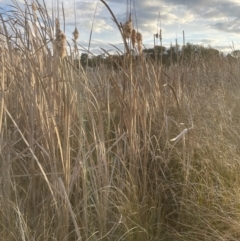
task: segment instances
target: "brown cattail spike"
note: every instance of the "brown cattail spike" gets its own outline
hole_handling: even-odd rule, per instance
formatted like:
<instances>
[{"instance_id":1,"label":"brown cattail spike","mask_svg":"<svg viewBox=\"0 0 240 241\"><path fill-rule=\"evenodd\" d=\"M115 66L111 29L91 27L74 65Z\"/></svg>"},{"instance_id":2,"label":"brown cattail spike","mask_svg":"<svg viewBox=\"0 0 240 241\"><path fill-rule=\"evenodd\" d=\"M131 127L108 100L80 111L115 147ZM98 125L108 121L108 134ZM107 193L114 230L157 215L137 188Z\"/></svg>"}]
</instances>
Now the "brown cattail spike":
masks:
<instances>
[{"instance_id":1,"label":"brown cattail spike","mask_svg":"<svg viewBox=\"0 0 240 241\"><path fill-rule=\"evenodd\" d=\"M73 33L72 32L74 39L75 42L77 40L79 36L79 33L76 26L75 29Z\"/></svg>"},{"instance_id":2,"label":"brown cattail spike","mask_svg":"<svg viewBox=\"0 0 240 241\"><path fill-rule=\"evenodd\" d=\"M136 36L137 33L135 29L132 29L131 39L133 48L134 48L137 41Z\"/></svg>"}]
</instances>

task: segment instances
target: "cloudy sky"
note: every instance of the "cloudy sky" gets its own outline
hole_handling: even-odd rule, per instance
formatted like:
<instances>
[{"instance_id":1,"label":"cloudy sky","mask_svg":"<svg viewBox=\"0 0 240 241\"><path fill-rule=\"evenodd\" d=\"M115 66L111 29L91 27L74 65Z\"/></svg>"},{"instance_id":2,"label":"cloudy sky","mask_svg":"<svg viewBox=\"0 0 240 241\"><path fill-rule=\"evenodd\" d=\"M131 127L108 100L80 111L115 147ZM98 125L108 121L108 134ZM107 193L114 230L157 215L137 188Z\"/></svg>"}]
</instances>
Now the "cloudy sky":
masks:
<instances>
[{"instance_id":1,"label":"cloudy sky","mask_svg":"<svg viewBox=\"0 0 240 241\"><path fill-rule=\"evenodd\" d=\"M210 45L213 47L225 52L230 52L234 43L235 49L240 49L240 0L234 0L153 0L149 1L145 0L106 0L119 22L125 22L130 9L127 5L131 2L134 25L143 34L143 42L146 47L153 47L153 35L159 28L159 13L160 11L163 42L164 46L168 47L177 40L180 45L183 43L182 34L184 29L186 42L207 46ZM71 34L75 27L75 10L76 12L76 25L80 33L79 43L84 46L88 45L91 27L93 23L93 29L91 45L95 51L101 51L99 47L106 49L112 49L111 44L121 48L122 42L120 35L115 24L111 19L111 16L105 6L99 0L75 0L75 5L73 0L59 0L59 2L64 4L66 23L66 30L69 41L72 38ZM53 1L56 10L57 0L46 0L45 1L50 14L52 10L52 1ZM0 6L4 8L9 4L9 0L0 0ZM25 1L22 0L14 0L21 3ZM31 0L27 1L31 4ZM43 1L39 0L40 4Z\"/></svg>"}]
</instances>

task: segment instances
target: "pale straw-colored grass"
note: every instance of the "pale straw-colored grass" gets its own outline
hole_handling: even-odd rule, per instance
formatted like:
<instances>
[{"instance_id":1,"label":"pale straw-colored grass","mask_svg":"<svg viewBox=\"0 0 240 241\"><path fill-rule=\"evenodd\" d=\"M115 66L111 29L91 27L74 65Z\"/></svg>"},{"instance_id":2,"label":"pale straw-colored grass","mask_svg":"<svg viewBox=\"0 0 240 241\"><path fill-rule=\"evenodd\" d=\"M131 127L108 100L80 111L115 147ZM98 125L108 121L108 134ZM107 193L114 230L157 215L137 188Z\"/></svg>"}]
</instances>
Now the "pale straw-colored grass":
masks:
<instances>
[{"instance_id":1,"label":"pale straw-colored grass","mask_svg":"<svg viewBox=\"0 0 240 241\"><path fill-rule=\"evenodd\" d=\"M230 63L221 58L203 61L199 58L191 60L189 65L178 64L160 68L144 58L130 69L124 64L115 70L103 65L86 73L83 68L76 69L73 55L62 58L53 57L49 45L54 45L56 40L49 33L54 32L53 25L46 9L38 5L38 16L47 25L43 28L36 26L35 30L28 27L25 20L32 15L32 10L23 11L15 5L15 10L19 12L14 19L0 14L1 39L0 62L0 161L1 168L0 187L0 231L2 240L125 240L129 241L164 240L229 240L238 241L240 236L239 222L240 218L239 205L239 148L240 116L239 99L240 79L239 66L237 62ZM56 33L61 34L60 25L56 20ZM13 31L18 39L11 38ZM61 36L60 41L67 39ZM139 36L139 43L143 41Z\"/></svg>"}]
</instances>

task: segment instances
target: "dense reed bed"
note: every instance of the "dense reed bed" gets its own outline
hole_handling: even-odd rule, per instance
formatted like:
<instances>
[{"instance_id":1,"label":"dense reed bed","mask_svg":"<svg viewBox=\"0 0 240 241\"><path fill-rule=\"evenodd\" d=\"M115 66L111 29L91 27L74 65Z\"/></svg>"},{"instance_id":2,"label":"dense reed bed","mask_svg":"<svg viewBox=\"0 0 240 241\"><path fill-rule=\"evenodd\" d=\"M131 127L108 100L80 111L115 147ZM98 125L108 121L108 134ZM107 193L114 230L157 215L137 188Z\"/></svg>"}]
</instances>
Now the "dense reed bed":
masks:
<instances>
[{"instance_id":1,"label":"dense reed bed","mask_svg":"<svg viewBox=\"0 0 240 241\"><path fill-rule=\"evenodd\" d=\"M61 240L127 240L131 241L162 240L229 240L240 240L240 172L240 125L240 70L238 61L230 62L223 58L213 59L206 64L199 56L183 66L182 61L176 65L165 68L139 57L136 64L132 64L131 59L126 54L123 66L117 71L103 65L98 68L87 71L82 68L76 68L76 60L79 56L76 50L76 38L74 44L74 51L63 56L52 52L57 38L54 34L54 26L44 5L27 6L24 11L15 3L13 11L1 15L0 30L1 37L0 62L0 163L1 167L0 210L0 240L40 241ZM60 29L56 33L62 33L60 43L66 40Z\"/></svg>"}]
</instances>

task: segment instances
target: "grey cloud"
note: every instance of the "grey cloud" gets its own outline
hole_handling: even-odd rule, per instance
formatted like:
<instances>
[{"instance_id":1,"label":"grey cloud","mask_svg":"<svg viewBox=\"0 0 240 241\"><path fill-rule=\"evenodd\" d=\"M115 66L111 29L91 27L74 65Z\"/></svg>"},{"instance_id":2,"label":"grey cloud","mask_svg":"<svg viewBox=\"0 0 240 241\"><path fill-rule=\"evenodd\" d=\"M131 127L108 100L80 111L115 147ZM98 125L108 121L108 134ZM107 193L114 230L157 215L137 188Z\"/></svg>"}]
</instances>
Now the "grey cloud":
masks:
<instances>
[{"instance_id":1,"label":"grey cloud","mask_svg":"<svg viewBox=\"0 0 240 241\"><path fill-rule=\"evenodd\" d=\"M240 33L240 30L238 26L240 26L239 15L240 17L240 3L235 2L231 0L174 0L162 0L159 4L159 0L154 0L150 1L138 0L137 4L140 8L136 7L138 18L139 24L144 24L145 21L156 21L157 17L158 11L163 12L162 16L161 16L163 24L168 21L174 16L175 16L177 20L181 18L180 14L186 10L193 14L198 21L211 21L215 23L205 23L212 28L223 31L227 32L236 33ZM166 11L166 7L170 9L170 12Z\"/></svg>"},{"instance_id":2,"label":"grey cloud","mask_svg":"<svg viewBox=\"0 0 240 241\"><path fill-rule=\"evenodd\" d=\"M211 28L226 32L231 33L240 33L240 18L237 18L231 21L225 22L218 22L212 25L211 24Z\"/></svg>"},{"instance_id":3,"label":"grey cloud","mask_svg":"<svg viewBox=\"0 0 240 241\"><path fill-rule=\"evenodd\" d=\"M89 4L91 3L83 2L77 2L75 6L77 7L75 8L82 12L90 12L92 13L95 9L96 5L93 3Z\"/></svg>"},{"instance_id":4,"label":"grey cloud","mask_svg":"<svg viewBox=\"0 0 240 241\"><path fill-rule=\"evenodd\" d=\"M169 4L169 3L174 6L183 6L185 7L197 15L205 18L212 19L218 17L236 17L240 15L240 4L230 0L224 0L226 1L220 0L194 0L196 1L188 0L163 0L164 2Z\"/></svg>"}]
</instances>

